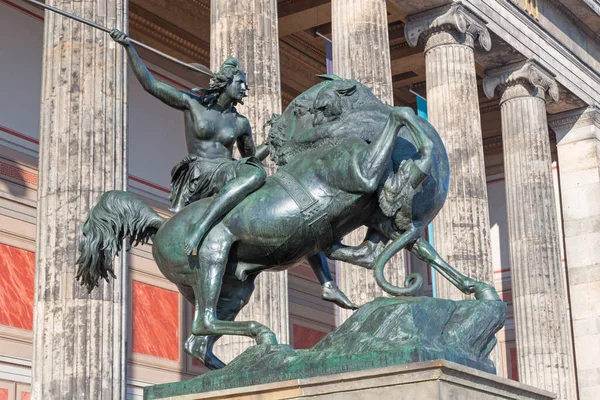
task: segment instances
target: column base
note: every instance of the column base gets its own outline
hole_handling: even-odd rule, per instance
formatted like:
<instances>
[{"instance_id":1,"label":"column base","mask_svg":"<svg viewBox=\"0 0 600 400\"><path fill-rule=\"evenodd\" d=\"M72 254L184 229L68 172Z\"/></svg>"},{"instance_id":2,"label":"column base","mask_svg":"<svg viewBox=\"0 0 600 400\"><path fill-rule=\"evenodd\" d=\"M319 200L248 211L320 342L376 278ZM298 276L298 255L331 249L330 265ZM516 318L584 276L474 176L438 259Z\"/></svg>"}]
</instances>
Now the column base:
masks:
<instances>
[{"instance_id":1,"label":"column base","mask_svg":"<svg viewBox=\"0 0 600 400\"><path fill-rule=\"evenodd\" d=\"M495 373L495 368L488 356L496 342L495 333L503 326L506 304L500 301L485 301L471 300L455 301L425 297L402 297L398 298L378 298L363 306L334 332L330 333L310 350L295 350L287 345L253 345L223 369L210 372L188 381L151 386L145 389L145 399L179 398L183 399L206 398L198 394L277 382L288 382L293 378L299 386L306 378L327 380L323 376L361 371L359 375L372 374L372 370L427 361L444 359L482 372ZM451 365L436 361L437 368ZM393 371L404 371L400 368Z\"/></svg>"}]
</instances>

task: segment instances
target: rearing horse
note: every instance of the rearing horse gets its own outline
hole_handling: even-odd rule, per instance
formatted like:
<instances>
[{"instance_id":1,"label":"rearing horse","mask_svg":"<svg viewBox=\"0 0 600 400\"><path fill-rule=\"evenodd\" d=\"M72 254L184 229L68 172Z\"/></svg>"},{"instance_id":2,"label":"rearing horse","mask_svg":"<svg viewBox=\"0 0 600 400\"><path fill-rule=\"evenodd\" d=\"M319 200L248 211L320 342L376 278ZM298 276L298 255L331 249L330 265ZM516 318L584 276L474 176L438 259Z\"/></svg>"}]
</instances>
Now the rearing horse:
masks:
<instances>
[{"instance_id":1,"label":"rearing horse","mask_svg":"<svg viewBox=\"0 0 600 400\"><path fill-rule=\"evenodd\" d=\"M308 146L295 156L290 156L274 175L268 178L264 186L246 198L212 228L201 245L197 256L186 256L183 245L192 216L203 214L212 199L196 201L165 221L142 200L126 192L114 191L105 193L90 213L83 228L84 236L80 246L78 278L91 289L111 273L114 255L119 252L122 239L128 236L135 244L153 238L153 256L160 270L195 307L192 334L185 344L185 351L211 369L225 366L212 352L213 343L222 335L240 335L252 337L259 343L276 344L275 335L269 328L254 321L233 321L252 295L255 277L262 271L287 269L304 256L317 263L325 249L334 258L350 260L367 267L375 266L376 276L385 289L383 266L394 253L405 247L428 260L465 293L476 293L476 298L497 300L497 295L489 285L468 279L443 262L428 243L419 238L423 229L440 209L448 187L436 176L448 161L440 139L432 126L417 118L410 108L392 108L365 94L368 90L358 82L350 81L355 87L339 89L344 82L329 83L314 91L313 126L300 141L316 143L325 137L332 146ZM347 100L356 94L372 106L369 112L377 115L364 136L349 112L346 116ZM338 243L343 236L361 225L372 227L366 242L357 248L348 248ZM409 288L395 288L388 283L387 290L398 290L400 295L412 293L420 286L420 281L408 277ZM294 119L294 128L283 126L290 134L284 141L286 146L294 146L293 131L301 122ZM359 134L345 134L338 129L349 128L349 122ZM389 246L378 246L377 234L384 240L393 239ZM419 196L428 200L419 205L412 199ZM365 257L364 249L373 250Z\"/></svg>"}]
</instances>

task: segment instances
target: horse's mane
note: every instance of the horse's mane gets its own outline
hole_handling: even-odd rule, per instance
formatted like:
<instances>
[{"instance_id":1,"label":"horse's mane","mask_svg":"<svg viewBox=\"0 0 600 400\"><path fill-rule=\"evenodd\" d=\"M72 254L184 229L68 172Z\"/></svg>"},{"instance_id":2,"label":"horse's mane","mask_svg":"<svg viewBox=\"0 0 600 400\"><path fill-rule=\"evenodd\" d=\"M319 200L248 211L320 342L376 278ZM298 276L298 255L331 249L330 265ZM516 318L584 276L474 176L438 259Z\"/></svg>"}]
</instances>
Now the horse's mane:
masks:
<instances>
[{"instance_id":1,"label":"horse's mane","mask_svg":"<svg viewBox=\"0 0 600 400\"><path fill-rule=\"evenodd\" d=\"M314 103L320 93L327 91L338 94L342 102L342 113L339 118L344 119L355 111L385 106L366 86L356 80L343 79L335 75L328 74L318 76L325 81L314 86L294 99L288 106L282 115L274 115L267 124L271 126L268 142L271 158L279 166L286 165L290 158L315 147L333 147L339 144L345 137L333 134L325 137L315 142L292 146L288 145L299 126L308 129L312 128L314 119L312 115Z\"/></svg>"},{"instance_id":2,"label":"horse's mane","mask_svg":"<svg viewBox=\"0 0 600 400\"><path fill-rule=\"evenodd\" d=\"M288 140L285 129L286 127L283 116L278 114L273 114L272 118L265 124L271 126L267 143L269 150L270 158L279 166L285 165L285 159L286 157L283 151L284 146Z\"/></svg>"}]
</instances>

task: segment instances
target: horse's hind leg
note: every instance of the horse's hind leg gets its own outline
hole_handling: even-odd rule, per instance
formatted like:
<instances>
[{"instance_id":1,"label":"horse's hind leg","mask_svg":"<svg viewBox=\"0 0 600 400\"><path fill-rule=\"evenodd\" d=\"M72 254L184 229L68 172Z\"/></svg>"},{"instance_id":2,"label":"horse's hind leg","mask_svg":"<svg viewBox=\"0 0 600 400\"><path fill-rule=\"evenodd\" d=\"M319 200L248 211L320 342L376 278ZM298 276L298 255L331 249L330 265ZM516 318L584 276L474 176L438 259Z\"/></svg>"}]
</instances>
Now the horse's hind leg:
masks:
<instances>
[{"instance_id":1,"label":"horse's hind leg","mask_svg":"<svg viewBox=\"0 0 600 400\"><path fill-rule=\"evenodd\" d=\"M196 308L192 325L192 333L197 336L239 335L253 337L258 344L265 343L276 344L275 334L267 327L254 321L242 322L220 320L217 315L217 307L229 254L233 239L229 231L223 226L219 224L210 231L203 244L198 255L199 267L193 270L196 282L194 286L195 302Z\"/></svg>"},{"instance_id":2,"label":"horse's hind leg","mask_svg":"<svg viewBox=\"0 0 600 400\"><path fill-rule=\"evenodd\" d=\"M211 336L197 336L192 334L188 339L184 345L184 351L193 358L197 360L211 370L223 368L226 364L219 359L211 350L215 340L219 337Z\"/></svg>"},{"instance_id":3,"label":"horse's hind leg","mask_svg":"<svg viewBox=\"0 0 600 400\"><path fill-rule=\"evenodd\" d=\"M447 279L462 292L466 294L475 294L475 298L479 300L500 300L496 291L491 285L471 279L461 274L442 258L432 246L420 236L412 245L408 247L409 251L414 254L423 261L430 264L443 276Z\"/></svg>"},{"instance_id":4,"label":"horse's hind leg","mask_svg":"<svg viewBox=\"0 0 600 400\"><path fill-rule=\"evenodd\" d=\"M255 276L251 276L248 280L242 282L236 279L236 283L228 284L226 283L222 289L217 305L217 329L220 322L224 322L233 321L240 311L248 302L251 295L254 290L254 280ZM226 364L219 359L213 352L213 347L215 343L223 334L218 334L197 336L193 333L186 342L185 349L186 353L198 360L210 369L218 369L223 368ZM242 322L238 324L249 324L253 327L263 326L253 322L246 323ZM275 343L274 338L269 343Z\"/></svg>"},{"instance_id":5,"label":"horse's hind leg","mask_svg":"<svg viewBox=\"0 0 600 400\"><path fill-rule=\"evenodd\" d=\"M200 362L210 369L218 369L223 367L226 365L211 351L215 340L219 337L207 336L196 336L192 334L184 344L184 351L192 357ZM178 289L185 299L193 305L195 305L195 295L192 287L184 285L178 285Z\"/></svg>"},{"instance_id":6,"label":"horse's hind leg","mask_svg":"<svg viewBox=\"0 0 600 400\"><path fill-rule=\"evenodd\" d=\"M246 281L240 281L232 275L225 275L224 280L217 304L217 316L218 320L227 321L233 321L240 311L248 302L255 288L254 283L256 275L250 275ZM210 369L218 369L226 366L213 352L213 345L222 335L200 336L196 336L192 334L186 343L185 351L192 357L197 359Z\"/></svg>"}]
</instances>

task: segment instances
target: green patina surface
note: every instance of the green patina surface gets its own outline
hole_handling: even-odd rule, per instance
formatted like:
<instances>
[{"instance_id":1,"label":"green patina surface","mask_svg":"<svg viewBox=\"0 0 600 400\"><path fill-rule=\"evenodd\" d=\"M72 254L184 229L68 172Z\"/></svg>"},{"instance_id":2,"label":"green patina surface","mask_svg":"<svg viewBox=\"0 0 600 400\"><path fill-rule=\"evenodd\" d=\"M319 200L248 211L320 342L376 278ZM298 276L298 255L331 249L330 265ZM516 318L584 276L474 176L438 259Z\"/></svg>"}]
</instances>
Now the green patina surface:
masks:
<instances>
[{"instance_id":1,"label":"green patina surface","mask_svg":"<svg viewBox=\"0 0 600 400\"><path fill-rule=\"evenodd\" d=\"M228 58L207 89L188 93L155 81L123 33L115 30L110 35L126 48L133 70L145 89L173 108L184 111L189 156L174 168L171 197L174 216L164 219L148 203L130 193L116 190L104 193L83 224L76 278L91 291L103 279L113 277L114 256L121 252L125 238L131 246L152 239L152 254L159 270L196 309L189 338L183 346L186 353L214 371L226 366L213 352L213 343L222 335L249 336L274 354L260 354L276 365L278 377L263 371L256 376L265 381L286 378L288 373L308 376L354 369L442 357L459 361L459 357L480 361L478 356L465 356L451 347L460 341L415 340L432 337L424 326L437 326L438 316L422 307L426 300L365 307L357 316L369 315L370 323L394 326L395 319L382 314L405 314L415 321L414 335L400 330L394 341L370 331L336 332L310 351L293 353L277 345L275 334L269 327L255 322L234 320L242 308L250 302L256 277L263 272L288 268L305 257L322 288L322 298L348 309L357 308L335 284L326 258L347 262L373 270L376 283L388 294L399 296L415 295L423 282L419 274L410 274L401 286L392 285L384 276L384 267L393 255L404 249L430 265L464 294L473 294L477 300L500 300L493 286L468 278L447 263L423 236L426 228L442 207L448 191L450 168L443 141L432 125L416 116L409 107L392 107L381 102L363 83L330 75L322 76L326 80L298 96L281 115L272 117L268 143L269 153L279 168L268 178L255 155L248 120L236 112L234 105L244 97L245 79L234 58ZM244 374L262 370L251 362L247 368L236 361L221 373L242 383ZM340 241L347 233L364 225L368 228L364 241L357 246L346 246ZM201 391L219 387L217 373L199 379ZM231 153L236 139L243 159L233 162ZM453 307L440 306L455 320ZM326 364L344 369L322 370ZM376 336L382 345L370 342Z\"/></svg>"},{"instance_id":2,"label":"green patina surface","mask_svg":"<svg viewBox=\"0 0 600 400\"><path fill-rule=\"evenodd\" d=\"M187 381L152 386L145 389L144 398L148 400L281 381L370 369L438 359L444 359L487 372L495 373L495 368L488 356L496 342L495 333L503 326L506 304L499 301L480 301L474 300L454 301L422 297L418 298L378 298L362 307L335 332L331 333L310 350L295 350L286 345L259 345L251 347L225 367Z\"/></svg>"}]
</instances>

